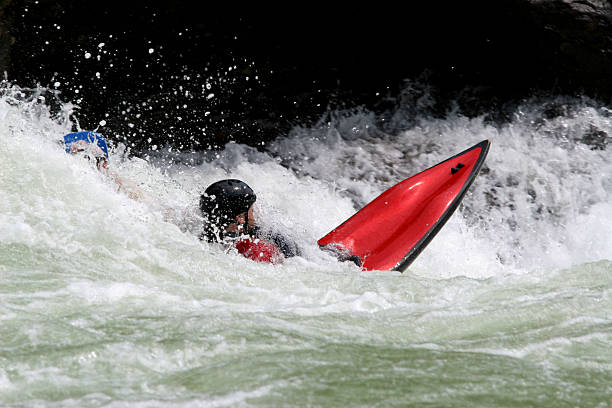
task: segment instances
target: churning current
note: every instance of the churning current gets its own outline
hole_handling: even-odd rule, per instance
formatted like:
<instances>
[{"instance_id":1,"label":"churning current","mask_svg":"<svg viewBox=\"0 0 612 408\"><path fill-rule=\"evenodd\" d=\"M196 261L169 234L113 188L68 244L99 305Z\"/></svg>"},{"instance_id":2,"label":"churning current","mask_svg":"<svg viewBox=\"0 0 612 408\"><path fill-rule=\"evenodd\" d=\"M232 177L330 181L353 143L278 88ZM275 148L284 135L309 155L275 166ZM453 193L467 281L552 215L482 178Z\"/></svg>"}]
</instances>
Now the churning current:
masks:
<instances>
[{"instance_id":1,"label":"churning current","mask_svg":"<svg viewBox=\"0 0 612 408\"><path fill-rule=\"evenodd\" d=\"M111 148L111 167L146 193L146 199L133 201L87 161L65 154L60 140L72 127L69 103L53 114L38 97L6 84L0 98L0 405L8 407L154 407L339 406L610 407L612 403L612 170L608 145L612 131L612 110L593 101L561 98L524 102L503 125L452 113L441 119L423 115L410 126L380 126L375 114L365 111L331 114L310 128L300 127L260 149L232 143L217 151L194 153L158 150L143 158L130 157L122 144ZM484 166L456 213L406 273L361 270L352 263L340 263L317 247L315 241L392 185L485 139L493 142ZM303 254L278 265L256 263L197 239L199 194L212 182L228 177L243 179L257 191L256 214L263 225L276 228L299 243ZM549 115L547 107L561 107L559 115Z\"/></svg>"}]
</instances>

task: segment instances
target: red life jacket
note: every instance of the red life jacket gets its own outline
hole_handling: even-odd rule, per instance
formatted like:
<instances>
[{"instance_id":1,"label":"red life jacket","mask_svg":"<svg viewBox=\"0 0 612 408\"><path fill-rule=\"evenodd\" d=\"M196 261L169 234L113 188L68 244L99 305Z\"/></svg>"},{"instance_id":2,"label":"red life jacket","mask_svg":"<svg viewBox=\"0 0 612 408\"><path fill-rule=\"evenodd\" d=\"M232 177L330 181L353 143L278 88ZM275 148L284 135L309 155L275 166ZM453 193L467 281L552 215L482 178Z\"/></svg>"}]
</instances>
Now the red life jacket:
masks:
<instances>
[{"instance_id":1,"label":"red life jacket","mask_svg":"<svg viewBox=\"0 0 612 408\"><path fill-rule=\"evenodd\" d=\"M274 244L257 238L246 238L238 241L234 244L239 253L249 259L259 262L265 262L275 264L283 263L284 257L280 251Z\"/></svg>"}]
</instances>

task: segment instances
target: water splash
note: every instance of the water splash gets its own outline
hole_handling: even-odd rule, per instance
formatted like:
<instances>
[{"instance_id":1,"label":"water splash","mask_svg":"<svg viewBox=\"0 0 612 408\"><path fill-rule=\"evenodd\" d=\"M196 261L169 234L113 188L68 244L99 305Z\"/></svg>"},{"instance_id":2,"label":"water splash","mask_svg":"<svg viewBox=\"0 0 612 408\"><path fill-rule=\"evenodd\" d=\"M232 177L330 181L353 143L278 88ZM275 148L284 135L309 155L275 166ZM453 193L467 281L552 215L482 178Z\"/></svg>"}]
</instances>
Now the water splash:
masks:
<instances>
[{"instance_id":1,"label":"water splash","mask_svg":"<svg viewBox=\"0 0 612 408\"><path fill-rule=\"evenodd\" d=\"M66 154L58 142L75 124L67 104L55 114L39 97L46 95L6 86L0 98L0 400L6 406L103 406L302 405L306 400L323 407L331 396L356 405L368 401L414 401L469 404L478 396L495 405L524 406L526 401L538 401L538 406L558 406L560 395L567 405L603 405L610 393L610 258L610 165L605 159L611 118L608 109L590 101L567 99L524 102L509 122L496 124L482 118L420 116L409 128L381 126L373 112L358 111L332 115L313 128L300 128L260 150L231 142L221 150L198 153L160 149L146 158L131 157L124 145L111 146L110 165L123 177L136 183L151 200L133 201L89 162ZM339 263L316 248L315 241L389 186L486 138L493 142L485 167L457 212L407 272L359 271L354 265ZM198 240L197 195L211 182L230 176L244 179L257 190L259 220L294 237L304 249L304 255L277 266L256 263ZM334 384L322 393L321 384Z\"/></svg>"}]
</instances>

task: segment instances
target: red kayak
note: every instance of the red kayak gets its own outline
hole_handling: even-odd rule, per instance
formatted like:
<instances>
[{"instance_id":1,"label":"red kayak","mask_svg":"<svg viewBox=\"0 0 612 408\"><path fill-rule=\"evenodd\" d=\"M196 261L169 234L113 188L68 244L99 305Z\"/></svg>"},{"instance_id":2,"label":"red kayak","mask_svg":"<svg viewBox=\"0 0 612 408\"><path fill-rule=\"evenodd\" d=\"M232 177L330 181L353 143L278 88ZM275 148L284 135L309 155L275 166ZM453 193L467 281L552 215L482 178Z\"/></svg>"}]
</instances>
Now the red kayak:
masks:
<instances>
[{"instance_id":1,"label":"red kayak","mask_svg":"<svg viewBox=\"0 0 612 408\"><path fill-rule=\"evenodd\" d=\"M485 140L454 156L391 187L339 226L317 242L322 248L331 248L358 258L364 270L391 270L404 271L416 258L439 231L454 212L477 175L487 155L491 141Z\"/></svg>"}]
</instances>

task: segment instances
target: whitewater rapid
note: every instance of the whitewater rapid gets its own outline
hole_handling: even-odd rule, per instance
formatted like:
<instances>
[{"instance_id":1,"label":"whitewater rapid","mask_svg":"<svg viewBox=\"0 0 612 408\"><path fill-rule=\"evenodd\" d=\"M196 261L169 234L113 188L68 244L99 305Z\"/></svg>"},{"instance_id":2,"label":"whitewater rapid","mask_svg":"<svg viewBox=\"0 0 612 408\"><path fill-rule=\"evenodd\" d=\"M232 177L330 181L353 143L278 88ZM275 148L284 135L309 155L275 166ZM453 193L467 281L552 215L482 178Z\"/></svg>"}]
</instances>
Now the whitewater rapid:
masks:
<instances>
[{"instance_id":1,"label":"whitewater rapid","mask_svg":"<svg viewBox=\"0 0 612 408\"><path fill-rule=\"evenodd\" d=\"M423 115L408 125L399 114L383 125L372 112L334 112L312 127L300 127L259 149L231 142L219 151L192 153L159 148L140 158L128 155L124 144L112 146L110 158L112 169L146 193L142 201L132 200L87 161L65 154L60 140L75 124L70 103L51 113L38 93L6 85L0 98L0 401L3 406L181 406L424 406L610 406L612 391L612 219L612 167L605 144L612 133L612 111L594 101L560 98L524 102L504 125L451 112L444 118ZM318 249L315 241L390 186L485 139L493 142L485 164L459 209L406 273L361 270L351 263L340 263ZM199 240L198 195L213 181L230 177L245 180L257 193L256 215L265 228L276 228L299 244L304 254L275 266L251 261ZM550 115L551 106L563 113Z\"/></svg>"}]
</instances>

